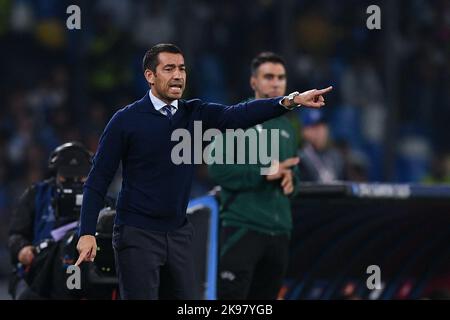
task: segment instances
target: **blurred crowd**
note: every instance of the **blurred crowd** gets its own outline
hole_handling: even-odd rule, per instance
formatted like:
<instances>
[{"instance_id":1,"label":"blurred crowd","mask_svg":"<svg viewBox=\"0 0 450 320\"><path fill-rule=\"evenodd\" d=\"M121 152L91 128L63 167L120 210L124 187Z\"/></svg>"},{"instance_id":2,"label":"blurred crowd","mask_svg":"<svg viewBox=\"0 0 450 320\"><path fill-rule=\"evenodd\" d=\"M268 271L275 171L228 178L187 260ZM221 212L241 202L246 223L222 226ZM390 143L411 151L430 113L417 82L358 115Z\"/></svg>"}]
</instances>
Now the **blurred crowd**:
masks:
<instances>
[{"instance_id":1,"label":"blurred crowd","mask_svg":"<svg viewBox=\"0 0 450 320\"><path fill-rule=\"evenodd\" d=\"M401 0L382 8L382 30L369 30L366 26L368 1L350 0L343 1L323 0L285 1L263 0L252 1L110 0L86 1L46 0L0 0L0 220L0 243L4 243L8 217L16 199L28 185L45 177L49 152L64 141L79 140L95 153L100 134L108 120L116 110L142 96L147 88L141 69L141 59L147 49L157 42L172 42L178 44L185 53L188 69L188 86L185 96L230 104L246 99L252 94L248 84L250 59L262 50L272 50L284 56L288 63L288 91L332 85L336 88L329 98L325 114L331 142L342 158L346 179L361 181L421 182L434 183L450 182L450 145L447 141L450 114L450 1ZM204 194L213 187L204 166L200 166L192 190L192 197ZM66 7L77 3L81 9L81 30L66 30ZM298 130L300 149L304 140L302 133L302 115L300 111L289 116Z\"/></svg>"}]
</instances>

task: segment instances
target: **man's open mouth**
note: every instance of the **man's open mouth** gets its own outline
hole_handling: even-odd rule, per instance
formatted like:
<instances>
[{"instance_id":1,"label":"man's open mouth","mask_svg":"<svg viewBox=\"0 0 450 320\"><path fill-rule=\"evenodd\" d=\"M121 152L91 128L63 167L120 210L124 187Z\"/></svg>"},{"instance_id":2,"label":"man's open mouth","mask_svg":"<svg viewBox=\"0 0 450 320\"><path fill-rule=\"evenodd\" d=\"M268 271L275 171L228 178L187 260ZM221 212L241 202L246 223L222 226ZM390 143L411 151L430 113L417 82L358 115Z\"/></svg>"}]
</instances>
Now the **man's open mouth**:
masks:
<instances>
[{"instance_id":1,"label":"man's open mouth","mask_svg":"<svg viewBox=\"0 0 450 320\"><path fill-rule=\"evenodd\" d=\"M182 84L172 84L170 85L169 86L169 91L170 93L178 95L182 93L182 88L183 88Z\"/></svg>"}]
</instances>

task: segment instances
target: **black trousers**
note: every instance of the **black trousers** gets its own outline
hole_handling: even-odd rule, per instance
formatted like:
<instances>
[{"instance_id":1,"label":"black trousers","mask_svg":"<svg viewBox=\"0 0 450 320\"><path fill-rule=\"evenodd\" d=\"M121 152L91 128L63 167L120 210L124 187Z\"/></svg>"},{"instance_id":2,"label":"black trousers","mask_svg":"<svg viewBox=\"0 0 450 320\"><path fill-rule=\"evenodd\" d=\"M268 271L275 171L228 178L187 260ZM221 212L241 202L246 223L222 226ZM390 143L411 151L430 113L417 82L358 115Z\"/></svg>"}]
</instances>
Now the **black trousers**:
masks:
<instances>
[{"instance_id":1,"label":"black trousers","mask_svg":"<svg viewBox=\"0 0 450 320\"><path fill-rule=\"evenodd\" d=\"M244 228L226 227L222 227L220 234L220 254L218 278L218 298L225 300L231 299L268 300L272 300L276 299L288 266L289 243L289 239L288 235L279 235L273 236L250 230Z\"/></svg>"},{"instance_id":2,"label":"black trousers","mask_svg":"<svg viewBox=\"0 0 450 320\"><path fill-rule=\"evenodd\" d=\"M185 224L177 230L169 232L148 231L126 225L115 225L113 232L113 246L115 254L116 268L118 274L120 295L121 299L155 300L160 299L198 299L199 295L196 291L194 267L192 249L192 239L194 232L194 226L186 220Z\"/></svg>"}]
</instances>

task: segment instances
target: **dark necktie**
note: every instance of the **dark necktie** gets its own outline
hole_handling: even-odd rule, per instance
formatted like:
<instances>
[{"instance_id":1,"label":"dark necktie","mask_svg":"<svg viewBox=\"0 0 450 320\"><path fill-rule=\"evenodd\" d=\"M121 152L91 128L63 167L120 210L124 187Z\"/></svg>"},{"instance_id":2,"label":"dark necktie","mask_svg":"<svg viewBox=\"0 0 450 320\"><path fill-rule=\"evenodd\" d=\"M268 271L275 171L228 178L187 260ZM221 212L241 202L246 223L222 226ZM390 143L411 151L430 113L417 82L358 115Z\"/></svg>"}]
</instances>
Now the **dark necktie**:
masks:
<instances>
[{"instance_id":1,"label":"dark necktie","mask_svg":"<svg viewBox=\"0 0 450 320\"><path fill-rule=\"evenodd\" d=\"M172 106L170 105L165 105L162 109L162 111L163 109L166 115L169 119L172 119Z\"/></svg>"}]
</instances>

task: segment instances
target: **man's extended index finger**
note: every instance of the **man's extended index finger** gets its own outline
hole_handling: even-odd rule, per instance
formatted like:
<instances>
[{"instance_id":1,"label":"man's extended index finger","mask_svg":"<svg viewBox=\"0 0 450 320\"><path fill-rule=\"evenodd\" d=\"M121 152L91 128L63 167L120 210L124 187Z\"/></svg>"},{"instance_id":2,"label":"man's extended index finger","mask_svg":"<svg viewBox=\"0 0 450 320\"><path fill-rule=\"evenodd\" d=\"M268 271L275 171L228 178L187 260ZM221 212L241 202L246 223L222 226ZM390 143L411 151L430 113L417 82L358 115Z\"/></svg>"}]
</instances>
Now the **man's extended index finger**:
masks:
<instances>
[{"instance_id":1,"label":"man's extended index finger","mask_svg":"<svg viewBox=\"0 0 450 320\"><path fill-rule=\"evenodd\" d=\"M292 157L294 158L289 158L283 161L282 163L283 167L290 167L295 165L299 162L299 158L297 157Z\"/></svg>"},{"instance_id":2,"label":"man's extended index finger","mask_svg":"<svg viewBox=\"0 0 450 320\"><path fill-rule=\"evenodd\" d=\"M330 92L333 88L334 87L330 86L329 87L317 91L316 94L320 95Z\"/></svg>"},{"instance_id":3,"label":"man's extended index finger","mask_svg":"<svg viewBox=\"0 0 450 320\"><path fill-rule=\"evenodd\" d=\"M85 253L80 254L78 259L76 263L75 262L75 266L79 266L84 260L87 255L87 252L83 252Z\"/></svg>"}]
</instances>

